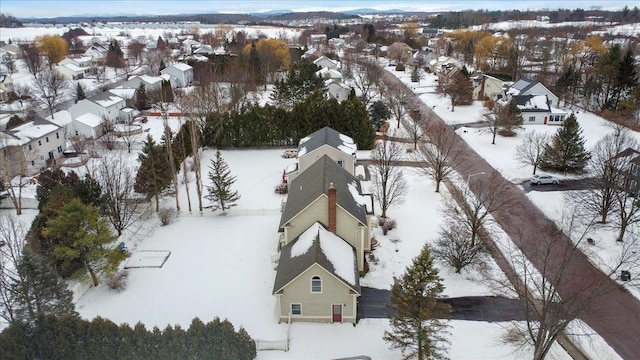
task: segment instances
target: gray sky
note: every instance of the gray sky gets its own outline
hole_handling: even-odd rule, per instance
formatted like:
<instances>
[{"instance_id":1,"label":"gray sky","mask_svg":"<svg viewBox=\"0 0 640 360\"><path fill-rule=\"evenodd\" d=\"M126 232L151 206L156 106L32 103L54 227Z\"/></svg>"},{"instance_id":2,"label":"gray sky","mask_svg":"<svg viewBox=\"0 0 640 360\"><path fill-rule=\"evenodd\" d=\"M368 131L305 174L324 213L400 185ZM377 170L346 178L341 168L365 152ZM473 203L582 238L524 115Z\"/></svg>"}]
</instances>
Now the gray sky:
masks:
<instances>
[{"instance_id":1,"label":"gray sky","mask_svg":"<svg viewBox=\"0 0 640 360\"><path fill-rule=\"evenodd\" d=\"M581 8L586 9L597 6L605 10L620 10L626 5L632 8L638 5L637 1L604 0L596 1L589 0L579 1L574 0L556 1L541 0L507 1L497 1L454 0L450 1L435 0L409 1L411 0L385 1L326 0L302 1L277 0L273 1L216 1L194 0L189 1L167 0L154 1L148 0L116 0L104 1L68 0L64 1L54 0L39 1L33 0L0 0L0 12L20 18L72 16L77 15L157 15L203 13L237 13L260 12L272 10L315 11L321 10L332 11L341 11L362 8L371 8L379 10L400 9L407 11L456 11L469 9L508 10L506 9L532 10L564 8L569 9Z\"/></svg>"}]
</instances>

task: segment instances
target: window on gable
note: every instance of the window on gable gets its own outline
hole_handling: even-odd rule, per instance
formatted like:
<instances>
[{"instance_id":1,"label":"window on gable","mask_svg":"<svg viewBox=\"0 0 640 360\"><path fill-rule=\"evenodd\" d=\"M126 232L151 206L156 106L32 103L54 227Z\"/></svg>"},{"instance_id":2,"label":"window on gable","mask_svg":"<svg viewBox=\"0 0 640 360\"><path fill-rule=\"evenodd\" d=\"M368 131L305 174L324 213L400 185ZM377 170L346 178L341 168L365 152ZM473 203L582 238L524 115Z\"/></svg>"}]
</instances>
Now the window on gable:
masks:
<instances>
[{"instance_id":1,"label":"window on gable","mask_svg":"<svg viewBox=\"0 0 640 360\"><path fill-rule=\"evenodd\" d=\"M46 142L48 143L49 142L49 138L47 136L46 138Z\"/></svg>"},{"instance_id":2,"label":"window on gable","mask_svg":"<svg viewBox=\"0 0 640 360\"><path fill-rule=\"evenodd\" d=\"M322 281L321 277L317 276L315 276L311 278L311 292L314 293L322 293Z\"/></svg>"},{"instance_id":3,"label":"window on gable","mask_svg":"<svg viewBox=\"0 0 640 360\"><path fill-rule=\"evenodd\" d=\"M535 116L530 116L528 120L530 122L534 122L535 120Z\"/></svg>"},{"instance_id":4,"label":"window on gable","mask_svg":"<svg viewBox=\"0 0 640 360\"><path fill-rule=\"evenodd\" d=\"M301 304L297 303L296 304L292 303L291 306L291 315L302 315L301 306Z\"/></svg>"},{"instance_id":5,"label":"window on gable","mask_svg":"<svg viewBox=\"0 0 640 360\"><path fill-rule=\"evenodd\" d=\"M344 167L344 161L342 160L338 160L337 163L340 167Z\"/></svg>"},{"instance_id":6,"label":"window on gable","mask_svg":"<svg viewBox=\"0 0 640 360\"><path fill-rule=\"evenodd\" d=\"M33 166L35 166L35 163L32 159L31 164Z\"/></svg>"},{"instance_id":7,"label":"window on gable","mask_svg":"<svg viewBox=\"0 0 640 360\"><path fill-rule=\"evenodd\" d=\"M41 140L38 140L38 145L41 146L42 145Z\"/></svg>"}]
</instances>

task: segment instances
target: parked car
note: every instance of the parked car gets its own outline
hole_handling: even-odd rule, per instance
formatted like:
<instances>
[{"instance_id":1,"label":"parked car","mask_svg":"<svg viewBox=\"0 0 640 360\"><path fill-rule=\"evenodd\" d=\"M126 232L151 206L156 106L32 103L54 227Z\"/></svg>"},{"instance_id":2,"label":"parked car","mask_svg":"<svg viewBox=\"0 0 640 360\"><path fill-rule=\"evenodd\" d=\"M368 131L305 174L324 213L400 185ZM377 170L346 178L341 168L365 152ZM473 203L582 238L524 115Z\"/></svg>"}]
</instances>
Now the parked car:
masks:
<instances>
[{"instance_id":1,"label":"parked car","mask_svg":"<svg viewBox=\"0 0 640 360\"><path fill-rule=\"evenodd\" d=\"M534 185L551 184L559 184L559 180L555 177L550 175L542 174L537 174L533 176L532 176L530 180L530 183Z\"/></svg>"},{"instance_id":2,"label":"parked car","mask_svg":"<svg viewBox=\"0 0 640 360\"><path fill-rule=\"evenodd\" d=\"M298 154L298 150L294 149L287 149L289 150L285 150L282 156L285 158L293 158L297 157Z\"/></svg>"}]
</instances>

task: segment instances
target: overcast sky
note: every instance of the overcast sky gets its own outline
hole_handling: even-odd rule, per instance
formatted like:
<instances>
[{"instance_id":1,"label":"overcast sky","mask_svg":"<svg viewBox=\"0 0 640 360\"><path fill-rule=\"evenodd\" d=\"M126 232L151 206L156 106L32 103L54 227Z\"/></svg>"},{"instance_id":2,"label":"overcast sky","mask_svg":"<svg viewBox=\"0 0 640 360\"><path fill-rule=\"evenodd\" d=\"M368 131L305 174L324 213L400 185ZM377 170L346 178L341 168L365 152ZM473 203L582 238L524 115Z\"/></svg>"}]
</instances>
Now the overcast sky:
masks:
<instances>
[{"instance_id":1,"label":"overcast sky","mask_svg":"<svg viewBox=\"0 0 640 360\"><path fill-rule=\"evenodd\" d=\"M155 15L205 13L238 13L261 12L272 10L313 11L323 10L330 11L341 11L362 8L371 8L379 10L400 9L407 11L452 11L470 9L508 10L506 9L532 10L561 8L572 9L579 8L588 9L596 5L604 10L620 10L626 5L631 8L638 5L637 1L599 0L577 0L551 1L547 0L501 1L451 0L453 1L431 0L413 1L405 0L393 1L389 0L385 1L370 0L364 1L347 0L249 1L216 1L194 0L187 1L169 0L115 0L103 1L69 0L65 1L49 0L44 1L26 0L0 0L0 12L20 18L73 16L78 15L104 16L109 15Z\"/></svg>"}]
</instances>

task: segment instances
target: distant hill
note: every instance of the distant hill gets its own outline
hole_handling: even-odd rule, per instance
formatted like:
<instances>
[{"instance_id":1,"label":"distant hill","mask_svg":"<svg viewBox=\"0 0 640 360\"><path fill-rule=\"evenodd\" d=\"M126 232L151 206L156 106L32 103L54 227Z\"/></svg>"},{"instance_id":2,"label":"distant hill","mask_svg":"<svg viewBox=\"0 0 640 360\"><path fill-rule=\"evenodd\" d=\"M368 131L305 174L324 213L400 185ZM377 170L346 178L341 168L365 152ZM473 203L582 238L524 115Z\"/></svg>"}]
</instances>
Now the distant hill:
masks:
<instances>
[{"instance_id":1,"label":"distant hill","mask_svg":"<svg viewBox=\"0 0 640 360\"><path fill-rule=\"evenodd\" d=\"M406 13L406 11L399 9L379 10L368 8L360 8L358 9L349 10L345 11L341 11L341 13L345 14L356 15L362 15L383 14L393 14Z\"/></svg>"},{"instance_id":2,"label":"distant hill","mask_svg":"<svg viewBox=\"0 0 640 360\"><path fill-rule=\"evenodd\" d=\"M8 28L23 27L23 24L16 18L10 15L6 15L2 13L0 13L0 28Z\"/></svg>"},{"instance_id":3,"label":"distant hill","mask_svg":"<svg viewBox=\"0 0 640 360\"><path fill-rule=\"evenodd\" d=\"M356 15L324 11L319 11L315 12L294 12L283 14L266 17L270 20L281 20L285 21L294 20L312 19L316 18L333 19L339 20L344 19L358 18L359 17Z\"/></svg>"}]
</instances>

